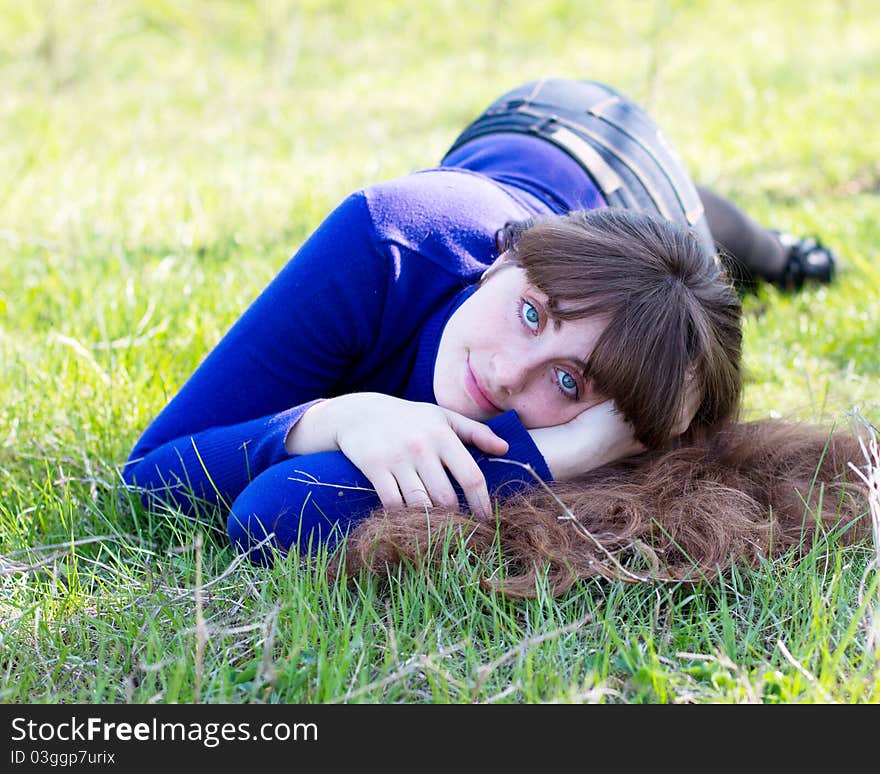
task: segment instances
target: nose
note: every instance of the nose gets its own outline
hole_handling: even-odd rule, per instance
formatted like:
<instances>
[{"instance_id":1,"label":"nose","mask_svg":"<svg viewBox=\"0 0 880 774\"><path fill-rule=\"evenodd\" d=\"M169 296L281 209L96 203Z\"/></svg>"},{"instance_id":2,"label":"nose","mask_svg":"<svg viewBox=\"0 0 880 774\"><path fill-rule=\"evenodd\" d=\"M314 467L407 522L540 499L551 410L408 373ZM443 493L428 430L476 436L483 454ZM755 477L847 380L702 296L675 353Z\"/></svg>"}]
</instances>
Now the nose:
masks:
<instances>
[{"instance_id":1,"label":"nose","mask_svg":"<svg viewBox=\"0 0 880 774\"><path fill-rule=\"evenodd\" d=\"M492 387L500 393L508 396L513 395L522 390L527 380L531 365L523 353L508 351L499 351L492 354L491 362L491 374L493 381Z\"/></svg>"}]
</instances>

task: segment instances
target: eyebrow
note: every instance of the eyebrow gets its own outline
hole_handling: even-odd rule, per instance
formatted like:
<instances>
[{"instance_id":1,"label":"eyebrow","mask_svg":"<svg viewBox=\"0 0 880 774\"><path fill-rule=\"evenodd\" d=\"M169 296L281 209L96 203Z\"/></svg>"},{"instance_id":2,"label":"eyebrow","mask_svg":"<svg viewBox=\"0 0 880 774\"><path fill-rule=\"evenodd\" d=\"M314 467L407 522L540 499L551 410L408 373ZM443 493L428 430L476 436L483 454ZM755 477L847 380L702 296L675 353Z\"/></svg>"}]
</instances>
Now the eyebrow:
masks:
<instances>
[{"instance_id":1,"label":"eyebrow","mask_svg":"<svg viewBox=\"0 0 880 774\"><path fill-rule=\"evenodd\" d=\"M569 357L567 359L574 363L580 369L583 376L587 378L588 367L587 362L579 357ZM554 331L558 332L562 326L563 320L560 319L552 314L552 312L548 307L547 311L548 317L553 320Z\"/></svg>"},{"instance_id":2,"label":"eyebrow","mask_svg":"<svg viewBox=\"0 0 880 774\"><path fill-rule=\"evenodd\" d=\"M554 302L547 296L546 301L542 301L542 305L547 316L553 323L554 331L558 332L561 328L564 321L554 314ZM579 357L569 357L567 359L574 363L580 370L582 375L585 379L589 378L588 373L588 367L587 362Z\"/></svg>"},{"instance_id":3,"label":"eyebrow","mask_svg":"<svg viewBox=\"0 0 880 774\"><path fill-rule=\"evenodd\" d=\"M581 369L581 373L584 378L588 378L588 367L586 362L578 358L571 358L572 361Z\"/></svg>"}]
</instances>

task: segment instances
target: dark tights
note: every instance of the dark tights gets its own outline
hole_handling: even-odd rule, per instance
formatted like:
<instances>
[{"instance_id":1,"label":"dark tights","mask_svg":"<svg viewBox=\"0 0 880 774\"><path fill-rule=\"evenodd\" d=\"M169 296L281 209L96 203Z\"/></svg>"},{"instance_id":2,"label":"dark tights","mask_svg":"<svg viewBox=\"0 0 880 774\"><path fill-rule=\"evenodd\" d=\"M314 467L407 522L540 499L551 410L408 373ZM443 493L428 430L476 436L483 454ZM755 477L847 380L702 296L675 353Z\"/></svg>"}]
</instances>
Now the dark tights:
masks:
<instances>
[{"instance_id":1,"label":"dark tights","mask_svg":"<svg viewBox=\"0 0 880 774\"><path fill-rule=\"evenodd\" d=\"M757 279L772 280L779 279L787 263L788 251L772 233L726 199L704 187L696 186L705 210L710 230L716 242L723 250L722 257L733 278L739 282L751 284Z\"/></svg>"}]
</instances>

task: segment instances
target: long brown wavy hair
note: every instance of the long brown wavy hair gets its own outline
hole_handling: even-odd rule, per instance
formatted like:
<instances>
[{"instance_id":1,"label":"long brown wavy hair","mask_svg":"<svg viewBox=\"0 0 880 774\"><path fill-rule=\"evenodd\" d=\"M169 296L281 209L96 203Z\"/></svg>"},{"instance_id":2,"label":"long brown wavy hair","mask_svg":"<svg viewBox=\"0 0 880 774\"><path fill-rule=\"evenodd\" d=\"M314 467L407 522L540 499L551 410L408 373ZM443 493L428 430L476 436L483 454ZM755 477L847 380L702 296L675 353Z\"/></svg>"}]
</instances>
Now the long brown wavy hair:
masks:
<instances>
[{"instance_id":1,"label":"long brown wavy hair","mask_svg":"<svg viewBox=\"0 0 880 774\"><path fill-rule=\"evenodd\" d=\"M385 574L387 566L406 561L421 567L439 560L451 534L460 536L475 555L501 555L506 561L505 577L484 582L510 596L534 596L539 575L545 575L550 592L561 595L579 580L599 575L629 581L710 579L734 564L747 566L791 552L794 557L810 549L815 532L838 530L844 543L867 532L867 487L846 466L859 459L860 445L852 434L783 421L738 422L742 391L740 299L730 278L687 229L633 211L605 209L509 224L497 234L498 250L525 269L528 280L550 298L553 316L561 320L600 315L608 322L587 363L585 376L612 399L648 452L591 471L574 480L548 484L537 479L535 487L497 503L495 521L479 523L466 513L436 508L377 511L357 525L331 563L330 572ZM673 439L689 378L702 395L698 410L685 433Z\"/></svg>"}]
</instances>

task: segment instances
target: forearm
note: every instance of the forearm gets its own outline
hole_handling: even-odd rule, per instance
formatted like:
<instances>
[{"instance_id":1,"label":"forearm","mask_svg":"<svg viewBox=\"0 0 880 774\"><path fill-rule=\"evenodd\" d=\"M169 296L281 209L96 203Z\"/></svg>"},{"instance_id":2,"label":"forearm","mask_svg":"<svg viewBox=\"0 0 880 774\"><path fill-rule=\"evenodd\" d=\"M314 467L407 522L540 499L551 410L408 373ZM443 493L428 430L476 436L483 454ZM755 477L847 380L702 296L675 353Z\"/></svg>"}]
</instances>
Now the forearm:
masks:
<instances>
[{"instance_id":1,"label":"forearm","mask_svg":"<svg viewBox=\"0 0 880 774\"><path fill-rule=\"evenodd\" d=\"M534 475L521 466L526 465L543 480L551 480L551 474L538 448L514 411L509 411L488 422L488 427L508 444L508 452L502 456L489 455L472 446L467 447L485 475L490 495L502 487L508 489L514 482L536 484ZM340 450L338 437L346 422L351 422L362 410L358 406L369 405L363 400L371 397L372 393L359 393L314 402L290 430L285 440L285 448L290 455L305 455ZM503 461L494 464L495 458ZM389 397L376 395L379 399Z\"/></svg>"},{"instance_id":2,"label":"forearm","mask_svg":"<svg viewBox=\"0 0 880 774\"><path fill-rule=\"evenodd\" d=\"M539 485L537 478L550 483L554 478L552 470L533 438L532 433L523 426L515 411L509 411L487 422L494 432L508 443L509 449L505 456L491 457L470 449L485 476L490 494L493 498L502 499L522 490Z\"/></svg>"},{"instance_id":3,"label":"forearm","mask_svg":"<svg viewBox=\"0 0 880 774\"><path fill-rule=\"evenodd\" d=\"M157 502L178 507L186 513L192 513L202 504L226 510L234 498L261 472L289 457L284 445L285 437L311 403L307 403L280 413L225 427L215 427L196 433L182 435L131 457L123 468L123 480L141 491L148 506Z\"/></svg>"},{"instance_id":4,"label":"forearm","mask_svg":"<svg viewBox=\"0 0 880 774\"><path fill-rule=\"evenodd\" d=\"M286 435L284 443L287 453L291 455L306 455L339 450L337 431L340 421L344 421L340 411L340 398L329 398L313 402L302 414Z\"/></svg>"},{"instance_id":5,"label":"forearm","mask_svg":"<svg viewBox=\"0 0 880 774\"><path fill-rule=\"evenodd\" d=\"M571 432L567 432L564 426L537 428L529 430L529 434L545 460L554 480L561 481L569 480L616 459L611 450L591 441L590 437L582 438Z\"/></svg>"},{"instance_id":6,"label":"forearm","mask_svg":"<svg viewBox=\"0 0 880 774\"><path fill-rule=\"evenodd\" d=\"M567 424L529 430L529 434L545 460L555 480L563 481L570 480L601 466L644 451L645 447L634 438L631 425L618 413L611 402L607 401L589 409Z\"/></svg>"},{"instance_id":7,"label":"forearm","mask_svg":"<svg viewBox=\"0 0 880 774\"><path fill-rule=\"evenodd\" d=\"M270 534L274 534L277 545L286 550L294 546L315 551L323 544L333 543L359 521L380 508L382 504L371 483L341 451L313 453L291 457L267 470L234 501L228 524L230 538L240 551L252 551L252 559L271 562L271 552L256 549ZM488 426L509 443L509 452L502 457L488 455L472 447L467 447L485 477L492 500L502 500L516 493L539 485L534 475L545 481L550 481L549 469L514 411L510 411L490 421ZM461 509L467 509L466 498L457 482L452 481Z\"/></svg>"}]
</instances>

